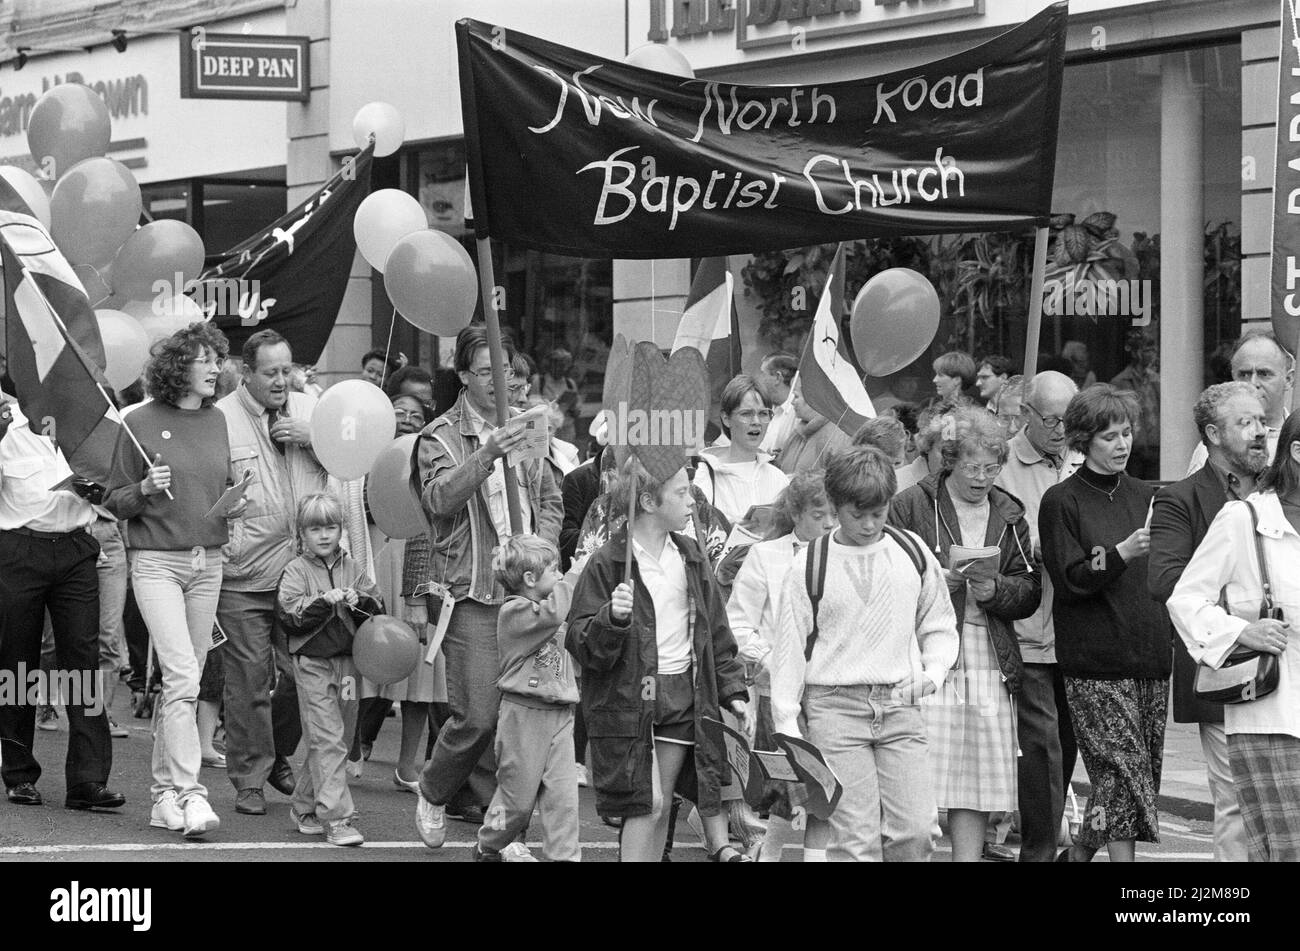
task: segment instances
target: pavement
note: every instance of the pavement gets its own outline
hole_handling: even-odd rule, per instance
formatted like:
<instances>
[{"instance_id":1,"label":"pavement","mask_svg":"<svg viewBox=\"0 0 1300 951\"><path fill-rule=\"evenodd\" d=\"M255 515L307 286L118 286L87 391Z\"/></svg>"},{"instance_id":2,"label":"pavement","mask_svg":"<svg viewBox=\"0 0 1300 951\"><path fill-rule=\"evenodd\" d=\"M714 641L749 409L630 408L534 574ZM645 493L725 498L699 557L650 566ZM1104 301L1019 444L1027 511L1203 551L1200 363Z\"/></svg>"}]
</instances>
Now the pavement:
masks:
<instances>
[{"instance_id":1,"label":"pavement","mask_svg":"<svg viewBox=\"0 0 1300 951\"><path fill-rule=\"evenodd\" d=\"M67 738L66 718L61 712L57 731L36 731L36 754L46 770L38 786L47 800L42 807L19 807L0 800L0 862L40 860L58 862L105 861L469 861L477 827L458 821L448 821L448 842L439 850L428 850L416 837L414 823L415 794L396 787L393 780L401 721L389 718L361 777L350 782L358 813L356 825L368 839L362 848L343 849L295 832L289 816L289 798L267 788L268 816L241 816L234 811L234 791L223 770L204 768L202 775L222 828L199 841L186 841L178 834L148 827L151 738L148 722L131 717L126 690L121 689L110 709L118 723L128 728L130 737L114 740L114 764L109 786L128 797L123 809L101 813L76 812L63 809L63 759ZM1196 727L1170 723L1167 732L1160 808L1162 843L1139 846L1139 858L1168 861L1211 861L1210 828L1212 812ZM618 835L596 816L592 789L580 789L580 833L585 861L616 861ZM683 818L676 829L673 861L705 861L705 851ZM1081 760L1073 784L1082 814L1089 788ZM934 860L948 861L950 852L946 838L940 842ZM797 849L787 846L785 861L798 861ZM529 843L540 857L540 844L533 835ZM1008 843L1014 851L1018 840L1013 831ZM293 765L302 767L301 749Z\"/></svg>"}]
</instances>

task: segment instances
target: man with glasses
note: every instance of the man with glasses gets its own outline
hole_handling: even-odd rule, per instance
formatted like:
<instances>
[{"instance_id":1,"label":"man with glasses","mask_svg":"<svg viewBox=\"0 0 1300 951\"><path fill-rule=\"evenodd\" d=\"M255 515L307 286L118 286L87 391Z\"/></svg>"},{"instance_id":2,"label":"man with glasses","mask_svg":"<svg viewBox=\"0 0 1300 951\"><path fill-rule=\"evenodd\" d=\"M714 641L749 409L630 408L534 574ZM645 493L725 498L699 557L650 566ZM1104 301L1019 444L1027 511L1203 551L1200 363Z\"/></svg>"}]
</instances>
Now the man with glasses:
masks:
<instances>
[{"instance_id":1,"label":"man with glasses","mask_svg":"<svg viewBox=\"0 0 1300 951\"><path fill-rule=\"evenodd\" d=\"M1022 406L1025 381L1023 376L1017 375L1010 378L999 389L989 407L1006 433L1008 439L1018 434L1023 426Z\"/></svg>"},{"instance_id":2,"label":"man with glasses","mask_svg":"<svg viewBox=\"0 0 1300 951\"><path fill-rule=\"evenodd\" d=\"M1069 717L1063 679L1056 662L1052 609L1052 585L1045 573L1041 575L1042 597L1038 610L1028 618L1014 622L1023 662L1022 689L1018 699L1018 739L1022 754L1018 764L1018 801L1021 818L1021 862L1051 862L1055 857L1068 784L1074 768L1077 750ZM1034 571L1042 572L1041 547L1038 526L1039 505L1046 490L1069 476L1082 461L1078 454L1068 453L1063 416L1078 388L1068 376L1051 370L1036 374L1026 386L1021 403L1023 429L1009 440L1008 459L995 483L1024 503L1033 550Z\"/></svg>"},{"instance_id":3,"label":"man with glasses","mask_svg":"<svg viewBox=\"0 0 1300 951\"><path fill-rule=\"evenodd\" d=\"M485 328L480 323L463 329L456 339L455 365L464 389L454 405L422 431L418 447L418 469L423 505L432 527L427 581L417 592L429 592L431 619L442 607L444 589L455 600L443 643L450 717L440 731L431 757L422 773L416 815L417 830L424 844L435 849L445 842L447 814L478 818L495 791L495 759L492 753L500 696L495 684L500 672L496 636L497 616L505 593L495 578L491 560L499 539L514 533L508 515L505 457L524 443L524 428L512 422L498 428L490 353ZM556 544L563 517L561 495L550 468L543 460L527 459L514 467L523 529ZM507 861L529 861L526 847L516 842L502 852ZM467 783L475 802L455 802L459 790ZM511 346L505 344L507 363L513 355ZM515 377L506 370L506 386Z\"/></svg>"},{"instance_id":4,"label":"man with glasses","mask_svg":"<svg viewBox=\"0 0 1300 951\"><path fill-rule=\"evenodd\" d=\"M1230 357L1232 380L1252 385L1264 406L1268 456L1271 462L1276 451L1281 426L1288 414L1286 395L1294 384L1295 360L1269 332L1252 332L1241 337L1234 346ZM1188 466L1187 475L1192 475L1204 466L1209 455L1204 442L1198 442Z\"/></svg>"},{"instance_id":5,"label":"man with glasses","mask_svg":"<svg viewBox=\"0 0 1300 951\"><path fill-rule=\"evenodd\" d=\"M230 523L230 540L224 550L222 587L218 607L218 623L229 638L224 649L227 773L237 792L236 811L248 815L266 814L263 786L268 782L283 795L292 795L296 781L289 761L302 735L293 673L284 634L275 623L276 591L282 571L295 554L294 518L299 500L309 494L326 491L328 476L310 448L310 421L316 398L290 389L293 360L289 342L269 328L253 334L244 345L242 385L215 405L225 414L229 440L231 478L238 482L248 468L255 472L244 516Z\"/></svg>"}]
</instances>

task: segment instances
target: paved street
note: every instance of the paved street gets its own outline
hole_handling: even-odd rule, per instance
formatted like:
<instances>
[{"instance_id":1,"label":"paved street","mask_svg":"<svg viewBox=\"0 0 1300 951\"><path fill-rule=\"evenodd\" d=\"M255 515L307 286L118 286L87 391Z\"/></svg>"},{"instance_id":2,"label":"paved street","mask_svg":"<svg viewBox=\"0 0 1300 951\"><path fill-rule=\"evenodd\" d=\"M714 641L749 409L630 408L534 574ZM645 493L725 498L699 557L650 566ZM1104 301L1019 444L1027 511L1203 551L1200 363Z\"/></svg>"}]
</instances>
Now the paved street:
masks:
<instances>
[{"instance_id":1,"label":"paved street","mask_svg":"<svg viewBox=\"0 0 1300 951\"><path fill-rule=\"evenodd\" d=\"M62 808L66 721L61 712L58 732L37 732L37 754L46 770L38 786L47 800L42 807L19 807L0 801L0 861L261 861L467 861L476 828L451 820L447 845L437 852L426 849L416 838L413 822L415 796L394 786L392 778L399 735L398 720L388 719L363 776L351 784L359 814L357 824L369 840L361 849L341 849L295 832L290 821L288 799L267 788L268 816L248 817L234 812L234 791L222 770L205 769L202 778L209 786L212 805L222 819L222 829L200 842L187 842L176 833L150 828L148 792L151 738L145 722L131 718L125 690L119 690L114 707L115 718L132 732L128 738L115 740L111 786L128 797L127 805L117 812L98 814L72 812ZM1210 811L1197 735L1193 727L1171 724L1167 734L1161 807L1163 842L1139 847L1139 858L1183 862L1211 860ZM613 861L616 857L616 834L596 817L591 790L581 790L584 861ZM674 861L704 861L704 852L684 821L679 824ZM1074 781L1082 812L1087 777L1080 762ZM935 861L949 860L947 839L941 841Z\"/></svg>"}]
</instances>

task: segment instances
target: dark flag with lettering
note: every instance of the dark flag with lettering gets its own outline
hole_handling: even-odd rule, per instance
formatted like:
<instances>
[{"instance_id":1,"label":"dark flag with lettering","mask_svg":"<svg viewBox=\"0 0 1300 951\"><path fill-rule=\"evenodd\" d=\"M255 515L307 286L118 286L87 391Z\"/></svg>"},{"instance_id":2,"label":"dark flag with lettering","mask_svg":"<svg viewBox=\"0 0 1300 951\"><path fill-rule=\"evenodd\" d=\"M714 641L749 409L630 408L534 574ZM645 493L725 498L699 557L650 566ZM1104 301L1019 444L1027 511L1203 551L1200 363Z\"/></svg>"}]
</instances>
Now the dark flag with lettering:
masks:
<instances>
[{"instance_id":1,"label":"dark flag with lettering","mask_svg":"<svg viewBox=\"0 0 1300 951\"><path fill-rule=\"evenodd\" d=\"M871 237L1010 230L1046 224L1050 215L1067 18L1062 1L979 47L923 65L867 79L802 86L750 86L670 75L591 55L505 28L465 19L457 24L459 71L470 185L477 234L533 249L577 256L627 258L708 257Z\"/></svg>"},{"instance_id":2,"label":"dark flag with lettering","mask_svg":"<svg viewBox=\"0 0 1300 951\"><path fill-rule=\"evenodd\" d=\"M80 281L48 233L9 184L0 179L0 257L4 261L6 356L19 404L33 431L53 438L76 475L104 486L107 482L122 421L108 399L103 345L96 318Z\"/></svg>"},{"instance_id":3,"label":"dark flag with lettering","mask_svg":"<svg viewBox=\"0 0 1300 951\"><path fill-rule=\"evenodd\" d=\"M296 363L313 364L318 360L333 329L347 286L356 249L352 222L358 206L369 193L373 147L369 147L348 161L328 183L287 214L225 253L209 257L193 298L230 339L232 352L237 354L247 338L260 329L273 328L290 341Z\"/></svg>"}]
</instances>

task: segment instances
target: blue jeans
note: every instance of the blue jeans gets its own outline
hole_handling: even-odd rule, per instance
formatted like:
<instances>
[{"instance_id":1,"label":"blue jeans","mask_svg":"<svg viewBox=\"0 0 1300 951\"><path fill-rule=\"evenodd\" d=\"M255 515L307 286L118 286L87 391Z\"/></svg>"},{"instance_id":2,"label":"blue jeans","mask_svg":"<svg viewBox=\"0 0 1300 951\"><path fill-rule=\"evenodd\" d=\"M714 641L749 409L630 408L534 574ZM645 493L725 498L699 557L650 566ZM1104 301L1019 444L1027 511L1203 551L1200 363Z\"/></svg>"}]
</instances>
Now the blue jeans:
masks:
<instances>
[{"instance_id":1,"label":"blue jeans","mask_svg":"<svg viewBox=\"0 0 1300 951\"><path fill-rule=\"evenodd\" d=\"M131 579L136 601L150 634L150 641L157 656L162 682L162 694L154 709L153 790L153 799L172 788L181 800L191 795L207 796L207 790L198 780L201 763L201 751L196 722L196 704L203 667L212 644L212 635L222 577L222 554L220 548L198 548L180 551L133 550L130 554Z\"/></svg>"},{"instance_id":2,"label":"blue jeans","mask_svg":"<svg viewBox=\"0 0 1300 951\"><path fill-rule=\"evenodd\" d=\"M827 763L843 785L843 794L831 820L831 838L826 858L831 861L927 861L934 848L930 832L937 812L921 707L892 698L890 685L825 686L807 685L803 703L808 739L820 749Z\"/></svg>"},{"instance_id":3,"label":"blue jeans","mask_svg":"<svg viewBox=\"0 0 1300 951\"><path fill-rule=\"evenodd\" d=\"M496 788L493 746L500 700L496 682L500 675L496 630L499 607L464 599L456 604L442 646L446 664L446 677L450 717L440 730L433 753L420 778L421 792L430 803L442 805L450 802L467 781L476 804L484 808L491 800Z\"/></svg>"}]
</instances>

